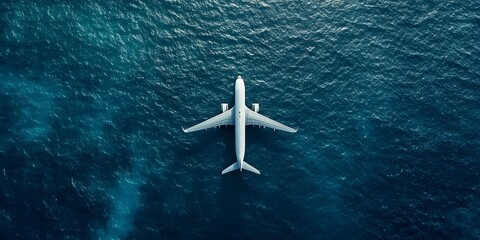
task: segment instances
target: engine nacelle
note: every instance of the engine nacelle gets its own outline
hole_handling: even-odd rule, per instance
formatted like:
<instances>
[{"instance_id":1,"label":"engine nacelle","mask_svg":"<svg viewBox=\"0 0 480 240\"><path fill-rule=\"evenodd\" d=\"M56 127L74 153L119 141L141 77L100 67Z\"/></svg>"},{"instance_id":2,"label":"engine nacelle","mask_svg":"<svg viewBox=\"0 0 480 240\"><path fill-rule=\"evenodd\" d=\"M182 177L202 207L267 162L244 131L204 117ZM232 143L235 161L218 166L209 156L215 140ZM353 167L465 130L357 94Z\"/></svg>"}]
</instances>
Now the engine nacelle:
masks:
<instances>
[{"instance_id":1,"label":"engine nacelle","mask_svg":"<svg viewBox=\"0 0 480 240\"><path fill-rule=\"evenodd\" d=\"M228 104L226 103L222 103L221 106L222 112L224 112L228 111Z\"/></svg>"},{"instance_id":2,"label":"engine nacelle","mask_svg":"<svg viewBox=\"0 0 480 240\"><path fill-rule=\"evenodd\" d=\"M252 105L252 109L254 112L258 112L259 110L259 104L257 103L253 103Z\"/></svg>"}]
</instances>

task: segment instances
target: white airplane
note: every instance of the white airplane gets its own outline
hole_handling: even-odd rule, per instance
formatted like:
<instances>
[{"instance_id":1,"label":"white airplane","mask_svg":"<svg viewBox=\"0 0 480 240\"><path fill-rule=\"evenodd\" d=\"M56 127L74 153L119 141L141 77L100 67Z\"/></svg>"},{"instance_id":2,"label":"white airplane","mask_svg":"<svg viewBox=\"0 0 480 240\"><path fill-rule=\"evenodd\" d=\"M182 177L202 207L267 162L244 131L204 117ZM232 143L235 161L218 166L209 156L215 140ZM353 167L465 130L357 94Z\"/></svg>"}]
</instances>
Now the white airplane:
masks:
<instances>
[{"instance_id":1,"label":"white airplane","mask_svg":"<svg viewBox=\"0 0 480 240\"><path fill-rule=\"evenodd\" d=\"M251 110L245 106L245 87L244 82L241 76L238 76L235 83L235 106L228 110L228 104L224 103L221 103L222 113L207 120L191 127L183 130L186 133L192 132L225 125L235 125L235 144L237 161L222 171L223 174L239 169L241 171L244 169L255 173L260 174L260 171L244 161L245 149L245 125L256 125L293 133L297 132L298 129L294 129L285 125L268 118L258 113L259 109L259 103L254 103Z\"/></svg>"}]
</instances>

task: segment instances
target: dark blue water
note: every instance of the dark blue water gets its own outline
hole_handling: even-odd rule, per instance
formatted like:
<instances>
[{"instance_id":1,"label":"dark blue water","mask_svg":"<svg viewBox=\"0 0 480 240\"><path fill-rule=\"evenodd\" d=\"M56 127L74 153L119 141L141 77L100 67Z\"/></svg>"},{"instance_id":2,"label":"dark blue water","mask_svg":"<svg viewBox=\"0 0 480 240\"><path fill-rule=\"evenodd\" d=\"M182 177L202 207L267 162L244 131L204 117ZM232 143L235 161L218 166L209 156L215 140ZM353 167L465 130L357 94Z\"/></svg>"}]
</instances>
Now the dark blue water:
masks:
<instances>
[{"instance_id":1,"label":"dark blue water","mask_svg":"<svg viewBox=\"0 0 480 240\"><path fill-rule=\"evenodd\" d=\"M0 2L0 239L394 239L480 239L480 5L476 1L182 1L17 1ZM260 102L260 113L300 129L296 134L253 128L247 128L246 161L260 170L262 175L235 172L222 176L221 171L235 161L234 132L232 127L184 135L181 129L220 113L220 103L226 102L233 106L233 85L237 74L245 78L247 103Z\"/></svg>"}]
</instances>

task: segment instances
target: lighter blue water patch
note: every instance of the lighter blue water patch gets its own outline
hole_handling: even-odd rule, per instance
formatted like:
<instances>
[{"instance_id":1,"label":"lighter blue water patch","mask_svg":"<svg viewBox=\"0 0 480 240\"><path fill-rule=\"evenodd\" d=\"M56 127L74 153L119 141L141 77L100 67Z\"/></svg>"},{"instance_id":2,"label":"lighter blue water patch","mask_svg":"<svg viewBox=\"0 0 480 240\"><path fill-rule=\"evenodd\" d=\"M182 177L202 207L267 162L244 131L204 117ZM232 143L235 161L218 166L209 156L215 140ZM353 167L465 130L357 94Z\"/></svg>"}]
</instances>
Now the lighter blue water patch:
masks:
<instances>
[{"instance_id":1,"label":"lighter blue water patch","mask_svg":"<svg viewBox=\"0 0 480 240\"><path fill-rule=\"evenodd\" d=\"M130 144L130 150L132 151L133 155L130 162L131 166L131 170L124 170L118 173L117 182L117 186L106 191L107 197L111 202L113 207L111 211L108 215L108 219L107 226L98 230L96 238L105 239L125 239L133 228L135 215L135 214L139 208L143 206L140 188L144 185L146 180L144 176L148 172L147 163L147 159L141 156L144 150L139 143L142 139L137 136L133 135L129 136Z\"/></svg>"},{"instance_id":2,"label":"lighter blue water patch","mask_svg":"<svg viewBox=\"0 0 480 240\"><path fill-rule=\"evenodd\" d=\"M133 220L136 211L141 205L139 189L142 184L144 184L144 178L137 172L133 173L126 173L119 175L117 187L108 191L108 197L113 204L113 208L108 220L106 229L99 230L98 234L98 238L103 239L124 239L133 228ZM132 159L136 162L140 162L144 159Z\"/></svg>"},{"instance_id":3,"label":"lighter blue water patch","mask_svg":"<svg viewBox=\"0 0 480 240\"><path fill-rule=\"evenodd\" d=\"M45 84L45 82L36 80L37 81L30 80L20 75L15 75L11 74L0 78L0 92L13 99L12 103L17 112L17 118L14 123L11 130L23 141L28 142L44 140L51 131L50 119L55 118L55 111L56 107L55 103L55 99L62 95L62 91L54 86Z\"/></svg>"}]
</instances>

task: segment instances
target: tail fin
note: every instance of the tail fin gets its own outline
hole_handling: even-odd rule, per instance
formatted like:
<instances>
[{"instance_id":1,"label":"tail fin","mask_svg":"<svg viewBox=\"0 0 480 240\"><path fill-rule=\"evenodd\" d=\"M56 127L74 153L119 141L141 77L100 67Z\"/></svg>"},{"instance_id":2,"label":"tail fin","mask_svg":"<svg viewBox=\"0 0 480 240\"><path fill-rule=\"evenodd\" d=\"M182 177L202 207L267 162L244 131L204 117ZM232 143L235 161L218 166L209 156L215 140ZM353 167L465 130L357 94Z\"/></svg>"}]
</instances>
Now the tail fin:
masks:
<instances>
[{"instance_id":1,"label":"tail fin","mask_svg":"<svg viewBox=\"0 0 480 240\"><path fill-rule=\"evenodd\" d=\"M228 173L235 170L239 169L239 166L237 162L234 163L222 171L222 174Z\"/></svg>"},{"instance_id":2,"label":"tail fin","mask_svg":"<svg viewBox=\"0 0 480 240\"><path fill-rule=\"evenodd\" d=\"M260 174L260 171L255 168L246 162L244 160L242 168L243 169L253 172L257 174Z\"/></svg>"},{"instance_id":3,"label":"tail fin","mask_svg":"<svg viewBox=\"0 0 480 240\"><path fill-rule=\"evenodd\" d=\"M222 171L222 174L225 174L235 170L238 170L239 168L238 162L236 162L234 163ZM257 174L260 174L260 171L255 168L249 164L245 162L243 162L242 170L243 169L253 172Z\"/></svg>"}]
</instances>

